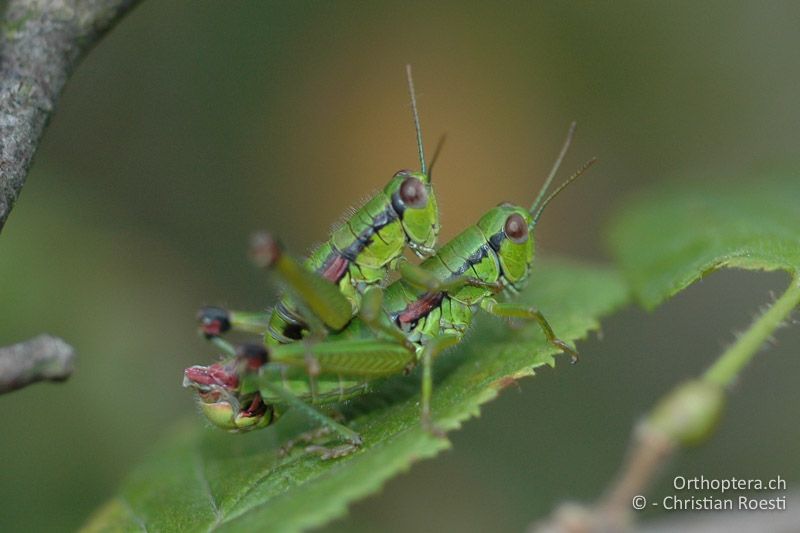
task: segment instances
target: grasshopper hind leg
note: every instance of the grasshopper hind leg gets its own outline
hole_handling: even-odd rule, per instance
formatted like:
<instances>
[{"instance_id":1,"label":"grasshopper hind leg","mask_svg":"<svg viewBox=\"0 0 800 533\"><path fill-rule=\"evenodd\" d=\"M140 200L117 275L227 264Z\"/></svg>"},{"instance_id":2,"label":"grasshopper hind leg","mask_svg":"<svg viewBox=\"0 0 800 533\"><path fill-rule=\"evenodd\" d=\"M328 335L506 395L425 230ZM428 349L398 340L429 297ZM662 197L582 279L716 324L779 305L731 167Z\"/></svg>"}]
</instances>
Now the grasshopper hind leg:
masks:
<instances>
[{"instance_id":1,"label":"grasshopper hind leg","mask_svg":"<svg viewBox=\"0 0 800 533\"><path fill-rule=\"evenodd\" d=\"M307 446L306 451L320 454L325 459L341 457L357 450L362 445L363 440L359 434L336 420L332 417L325 414L313 406L308 404L280 385L264 382L262 386L262 393L267 392L267 396L276 396L282 399L288 405L297 409L313 420L320 424L319 428L303 434L291 440L281 448L281 453L284 455L301 442L313 442L317 439L333 435L345 442L332 448L316 445Z\"/></svg>"},{"instance_id":2,"label":"grasshopper hind leg","mask_svg":"<svg viewBox=\"0 0 800 533\"><path fill-rule=\"evenodd\" d=\"M288 456L298 445L305 444L304 453L319 455L321 459L326 460L344 457L353 453L359 449L361 445L360 442L346 442L331 446L331 435L332 431L329 426L321 426L312 430L303 433L287 441L279 450L279 456L284 457Z\"/></svg>"},{"instance_id":3,"label":"grasshopper hind leg","mask_svg":"<svg viewBox=\"0 0 800 533\"><path fill-rule=\"evenodd\" d=\"M332 445L332 433L334 433L330 426L320 426L320 427L304 432L285 442L278 452L279 457L287 457L299 445L306 445L303 449L306 453L319 455L322 460L332 459L337 459L351 454L358 450L361 446L361 440L349 441L334 445Z\"/></svg>"},{"instance_id":4,"label":"grasshopper hind leg","mask_svg":"<svg viewBox=\"0 0 800 533\"><path fill-rule=\"evenodd\" d=\"M439 437L445 437L444 431L433 422L431 411L431 401L433 385L433 362L434 358L450 347L456 344L461 340L461 336L453 333L448 333L433 338L425 344L421 356L423 367L421 401L421 423L426 430L433 435Z\"/></svg>"},{"instance_id":5,"label":"grasshopper hind leg","mask_svg":"<svg viewBox=\"0 0 800 533\"><path fill-rule=\"evenodd\" d=\"M199 309L196 316L201 334L207 339L212 339L230 331L263 335L268 326L270 314L265 312L251 312L228 309L216 306L206 306Z\"/></svg>"},{"instance_id":6,"label":"grasshopper hind leg","mask_svg":"<svg viewBox=\"0 0 800 533\"><path fill-rule=\"evenodd\" d=\"M282 446L279 453L283 457L289 455L294 448L301 444L305 444L303 451L308 454L314 454L319 456L323 460L329 460L344 457L353 453L361 447L361 441L350 441L335 443L335 436L332 436L333 430L328 426L321 426L317 428L303 433L292 439ZM340 413L335 413L331 416L341 421L343 417Z\"/></svg>"},{"instance_id":7,"label":"grasshopper hind leg","mask_svg":"<svg viewBox=\"0 0 800 533\"><path fill-rule=\"evenodd\" d=\"M358 450L360 446L353 443L348 443L329 448L324 446L314 445L307 446L304 450L308 453L314 453L319 455L321 459L325 460L341 458L351 454Z\"/></svg>"}]
</instances>

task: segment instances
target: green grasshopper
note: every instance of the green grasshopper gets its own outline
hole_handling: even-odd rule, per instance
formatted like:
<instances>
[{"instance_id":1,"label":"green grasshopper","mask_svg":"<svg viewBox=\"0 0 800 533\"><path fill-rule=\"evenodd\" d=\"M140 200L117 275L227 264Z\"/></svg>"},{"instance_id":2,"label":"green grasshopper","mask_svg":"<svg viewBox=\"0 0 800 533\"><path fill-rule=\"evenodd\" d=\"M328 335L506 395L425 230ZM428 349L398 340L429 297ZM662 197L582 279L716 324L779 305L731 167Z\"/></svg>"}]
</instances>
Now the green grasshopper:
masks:
<instances>
[{"instance_id":1,"label":"green grasshopper","mask_svg":"<svg viewBox=\"0 0 800 533\"><path fill-rule=\"evenodd\" d=\"M326 335L327 330L341 330L359 310L363 292L384 282L387 273L405 259L402 255L407 246L420 257L431 256L439 230L439 220L437 202L431 184L431 173L426 164L411 68L406 66L407 79L412 108L421 172L402 170L396 173L386 186L343 221L332 233L329 240L315 249L303 265L286 255L271 264L274 271L290 289L290 293L282 297L272 311L264 313L227 310L219 307L204 307L198 313L201 333L218 344L218 336L230 330L263 334L266 330L265 341L269 344L289 343L303 338L311 332L318 337ZM431 163L431 170L441 147L441 142Z\"/></svg>"},{"instance_id":2,"label":"green grasshopper","mask_svg":"<svg viewBox=\"0 0 800 533\"><path fill-rule=\"evenodd\" d=\"M407 263L400 265L401 278L382 291L375 286L365 291L358 315L342 330L332 333L322 342L301 342L267 347L250 345L238 351L227 345L227 352L236 356L222 364L186 369L185 384L196 388L200 394L201 406L210 421L224 429L239 431L264 427L275 421L287 407L299 408L343 439L345 444L332 449L315 446L309 448L327 458L341 456L353 451L362 443L359 435L317 410L312 405L324 406L363 394L374 380L405 372L422 363L421 421L425 427L438 434L432 423L430 408L433 360L443 351L461 342L478 309L496 316L537 321L549 342L577 360L577 353L556 336L543 315L534 308L497 299L500 294L512 296L523 288L529 277L534 254L533 231L547 205L594 162L593 158L546 197L547 192L574 134L573 123L556 163L530 209L506 203L491 209L473 226L464 231L417 267ZM274 264L284 255L274 240L258 242L256 252L264 265ZM309 376L309 357L313 358L315 372Z\"/></svg>"}]
</instances>

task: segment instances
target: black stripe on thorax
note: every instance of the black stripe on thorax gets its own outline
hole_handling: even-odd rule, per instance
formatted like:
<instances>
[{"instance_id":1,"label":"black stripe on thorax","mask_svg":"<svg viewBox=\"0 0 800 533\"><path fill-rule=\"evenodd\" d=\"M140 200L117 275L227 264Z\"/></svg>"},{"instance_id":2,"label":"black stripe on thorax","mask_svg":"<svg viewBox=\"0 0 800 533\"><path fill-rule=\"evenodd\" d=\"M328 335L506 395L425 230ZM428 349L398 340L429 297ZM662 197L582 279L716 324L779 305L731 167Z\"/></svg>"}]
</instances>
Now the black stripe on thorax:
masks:
<instances>
[{"instance_id":1,"label":"black stripe on thorax","mask_svg":"<svg viewBox=\"0 0 800 533\"><path fill-rule=\"evenodd\" d=\"M457 270L453 274L453 278L464 274L473 266L479 263L489 255L489 245L484 243L472 254L467 258Z\"/></svg>"},{"instance_id":2,"label":"black stripe on thorax","mask_svg":"<svg viewBox=\"0 0 800 533\"><path fill-rule=\"evenodd\" d=\"M395 208L392 202L386 205L384 211L373 217L372 222L361 232L355 236L355 241L343 250L338 250L333 245L333 253L341 255L351 262L355 262L358 256L372 241L376 233L394 221L403 217Z\"/></svg>"},{"instance_id":3,"label":"black stripe on thorax","mask_svg":"<svg viewBox=\"0 0 800 533\"><path fill-rule=\"evenodd\" d=\"M332 252L328 255L317 270L317 274L322 274L339 257L343 257L350 263L354 263L357 257L372 241L374 235L383 228L402 216L395 208L393 199L382 212L373 218L371 223L359 235L355 235L355 241L349 246L343 250L339 250L331 243ZM302 338L303 331L308 328L307 323L285 306L282 301L275 306L275 311L287 324L280 333L284 337L291 339L298 339ZM343 269L342 276L346 273L348 269ZM349 225L349 221L344 223ZM334 281L338 283L339 279Z\"/></svg>"},{"instance_id":4,"label":"black stripe on thorax","mask_svg":"<svg viewBox=\"0 0 800 533\"><path fill-rule=\"evenodd\" d=\"M488 242L494 251L499 253L503 241L505 240L506 236L504 231L499 231L490 237Z\"/></svg>"}]
</instances>

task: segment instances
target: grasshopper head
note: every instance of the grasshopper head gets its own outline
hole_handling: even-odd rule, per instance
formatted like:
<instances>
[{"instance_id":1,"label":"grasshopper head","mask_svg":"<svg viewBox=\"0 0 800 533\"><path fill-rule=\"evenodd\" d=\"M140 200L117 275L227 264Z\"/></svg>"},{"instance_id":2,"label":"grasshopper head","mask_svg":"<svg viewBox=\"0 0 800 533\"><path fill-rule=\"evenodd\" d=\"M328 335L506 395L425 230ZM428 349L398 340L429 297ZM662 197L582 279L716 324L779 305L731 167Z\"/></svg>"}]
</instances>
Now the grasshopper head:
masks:
<instances>
[{"instance_id":1,"label":"grasshopper head","mask_svg":"<svg viewBox=\"0 0 800 533\"><path fill-rule=\"evenodd\" d=\"M417 255L426 256L433 253L439 230L439 217L437 201L433 191L429 176L423 173L406 170L398 171L384 190L385 194L390 198L393 206L399 216L409 246Z\"/></svg>"},{"instance_id":2,"label":"grasshopper head","mask_svg":"<svg viewBox=\"0 0 800 533\"><path fill-rule=\"evenodd\" d=\"M497 255L504 275L509 282L516 286L523 284L527 279L529 269L534 257L534 241L532 229L532 217L528 210L522 207L507 203L503 203L486 213L478 222L478 226Z\"/></svg>"},{"instance_id":3,"label":"grasshopper head","mask_svg":"<svg viewBox=\"0 0 800 533\"><path fill-rule=\"evenodd\" d=\"M206 367L197 365L187 368L184 373L184 386L194 388L198 395L198 404L209 422L222 429L232 432L243 432L268 426L279 417L273 406L264 403L258 391L247 394L240 394L238 375L233 364L222 364L216 363Z\"/></svg>"},{"instance_id":4,"label":"grasshopper head","mask_svg":"<svg viewBox=\"0 0 800 533\"><path fill-rule=\"evenodd\" d=\"M390 199L395 210L399 215L408 245L419 257L427 257L435 252L434 248L439 230L439 218L437 202L431 186L432 169L441 143L429 167L426 163L422 139L422 135L412 74L410 65L406 65L406 74L413 115L421 172L402 170L397 172L384 191Z\"/></svg>"},{"instance_id":5,"label":"grasshopper head","mask_svg":"<svg viewBox=\"0 0 800 533\"><path fill-rule=\"evenodd\" d=\"M576 126L574 121L570 126L560 153L551 171L540 190L531 208L527 209L508 203L501 204L482 217L478 224L490 245L497 253L504 275L509 282L518 288L526 281L534 255L534 243L533 232L546 206L555 198L571 183L585 172L590 166L596 162L595 158L590 159L572 175L559 185L554 191L547 195L548 190L572 141Z\"/></svg>"}]
</instances>

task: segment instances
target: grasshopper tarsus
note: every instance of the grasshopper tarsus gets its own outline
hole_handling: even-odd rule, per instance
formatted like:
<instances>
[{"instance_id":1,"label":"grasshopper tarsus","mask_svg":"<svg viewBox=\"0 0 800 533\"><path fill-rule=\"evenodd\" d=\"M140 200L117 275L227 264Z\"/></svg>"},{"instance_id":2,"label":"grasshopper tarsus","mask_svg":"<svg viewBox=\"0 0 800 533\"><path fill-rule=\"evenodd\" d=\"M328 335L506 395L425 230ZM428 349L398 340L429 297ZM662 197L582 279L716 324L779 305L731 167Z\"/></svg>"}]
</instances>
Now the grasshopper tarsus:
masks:
<instances>
[{"instance_id":1,"label":"grasshopper tarsus","mask_svg":"<svg viewBox=\"0 0 800 533\"><path fill-rule=\"evenodd\" d=\"M316 454L319 455L322 460L329 460L344 457L357 451L361 446L362 442L360 440L357 442L351 442L333 447L329 447L318 445L310 445L305 448L306 453Z\"/></svg>"},{"instance_id":2,"label":"grasshopper tarsus","mask_svg":"<svg viewBox=\"0 0 800 533\"><path fill-rule=\"evenodd\" d=\"M437 438L446 438L446 431L438 425L431 419L430 415L426 416L423 415L421 424L422 424L423 429L431 435Z\"/></svg>"},{"instance_id":3,"label":"grasshopper tarsus","mask_svg":"<svg viewBox=\"0 0 800 533\"><path fill-rule=\"evenodd\" d=\"M565 354L570 356L570 364L573 365L577 364L579 361L579 355L577 351L572 348L563 341L556 338L551 341L553 345L561 350Z\"/></svg>"},{"instance_id":4,"label":"grasshopper tarsus","mask_svg":"<svg viewBox=\"0 0 800 533\"><path fill-rule=\"evenodd\" d=\"M252 260L258 267L265 268L269 268L280 258L282 251L281 247L277 240L268 232L261 231L252 235L250 241L250 255Z\"/></svg>"},{"instance_id":5,"label":"grasshopper tarsus","mask_svg":"<svg viewBox=\"0 0 800 533\"><path fill-rule=\"evenodd\" d=\"M289 440L280 447L278 453L280 457L285 457L289 455L296 446L302 443L305 444L309 444L319 440L330 436L331 432L331 428L327 426L322 426L312 430L304 432Z\"/></svg>"}]
</instances>

